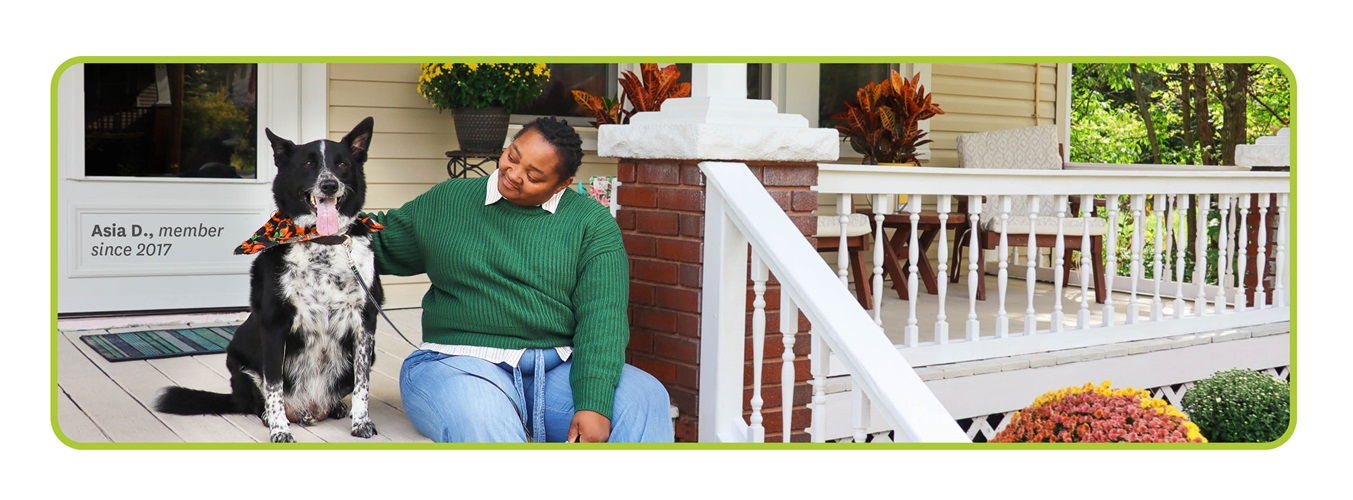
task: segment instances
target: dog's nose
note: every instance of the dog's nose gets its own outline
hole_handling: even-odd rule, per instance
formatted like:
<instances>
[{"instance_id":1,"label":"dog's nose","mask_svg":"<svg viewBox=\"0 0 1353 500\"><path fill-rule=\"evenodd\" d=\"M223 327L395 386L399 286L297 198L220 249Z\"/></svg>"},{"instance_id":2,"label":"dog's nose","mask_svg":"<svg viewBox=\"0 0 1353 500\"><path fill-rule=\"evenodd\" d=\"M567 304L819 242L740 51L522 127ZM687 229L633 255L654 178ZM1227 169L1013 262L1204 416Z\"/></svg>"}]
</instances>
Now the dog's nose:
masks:
<instances>
[{"instance_id":1,"label":"dog's nose","mask_svg":"<svg viewBox=\"0 0 1353 500\"><path fill-rule=\"evenodd\" d=\"M319 186L322 193L327 196L333 196L338 190L339 184L336 180L330 179L326 179L321 181Z\"/></svg>"}]
</instances>

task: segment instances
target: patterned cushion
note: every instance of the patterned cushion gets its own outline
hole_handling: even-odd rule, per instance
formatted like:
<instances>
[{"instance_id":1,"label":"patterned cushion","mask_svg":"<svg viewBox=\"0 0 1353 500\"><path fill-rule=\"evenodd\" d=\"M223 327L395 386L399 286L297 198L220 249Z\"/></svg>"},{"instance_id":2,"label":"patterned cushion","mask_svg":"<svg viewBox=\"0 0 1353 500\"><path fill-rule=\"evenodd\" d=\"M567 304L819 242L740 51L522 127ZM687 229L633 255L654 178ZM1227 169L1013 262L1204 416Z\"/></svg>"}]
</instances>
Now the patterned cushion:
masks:
<instances>
[{"instance_id":1,"label":"patterned cushion","mask_svg":"<svg viewBox=\"0 0 1353 500\"><path fill-rule=\"evenodd\" d=\"M841 226L839 219L839 215L823 215L818 217L817 231L814 236L819 238L830 237L835 237L839 238L840 234ZM857 213L853 213L849 215L849 221L847 225L847 237L853 237L863 235L871 232L871 226L867 215Z\"/></svg>"},{"instance_id":2,"label":"patterned cushion","mask_svg":"<svg viewBox=\"0 0 1353 500\"><path fill-rule=\"evenodd\" d=\"M964 168L1007 169L1035 169L1060 170L1062 165L1055 125L1041 126L959 135L957 139L957 148L960 166ZM1013 234L1015 226L1022 227L1027 235L1029 222L1027 196L1012 196L1010 217L1007 223ZM1043 233L1047 224L1051 224L1051 235L1056 233L1056 212L1054 195L1039 196L1039 233ZM985 229L999 229L999 197L989 195L982 207L980 216ZM1090 228L1092 234L1102 234L1102 228L1099 232L1092 221ZM1073 220L1068 212L1068 223Z\"/></svg>"}]
</instances>

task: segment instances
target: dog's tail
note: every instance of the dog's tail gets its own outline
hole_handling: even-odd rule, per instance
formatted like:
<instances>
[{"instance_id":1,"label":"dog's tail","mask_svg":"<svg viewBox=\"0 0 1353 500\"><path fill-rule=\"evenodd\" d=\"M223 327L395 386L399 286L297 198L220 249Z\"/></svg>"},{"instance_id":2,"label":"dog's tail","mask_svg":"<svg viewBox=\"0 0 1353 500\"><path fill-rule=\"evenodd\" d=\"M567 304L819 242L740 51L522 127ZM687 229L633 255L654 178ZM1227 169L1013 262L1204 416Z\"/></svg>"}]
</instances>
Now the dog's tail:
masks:
<instances>
[{"instance_id":1,"label":"dog's tail","mask_svg":"<svg viewBox=\"0 0 1353 500\"><path fill-rule=\"evenodd\" d=\"M223 394L175 386L164 388L154 404L156 410L162 413L182 415L214 415L248 413L247 409L239 407L231 394Z\"/></svg>"}]
</instances>

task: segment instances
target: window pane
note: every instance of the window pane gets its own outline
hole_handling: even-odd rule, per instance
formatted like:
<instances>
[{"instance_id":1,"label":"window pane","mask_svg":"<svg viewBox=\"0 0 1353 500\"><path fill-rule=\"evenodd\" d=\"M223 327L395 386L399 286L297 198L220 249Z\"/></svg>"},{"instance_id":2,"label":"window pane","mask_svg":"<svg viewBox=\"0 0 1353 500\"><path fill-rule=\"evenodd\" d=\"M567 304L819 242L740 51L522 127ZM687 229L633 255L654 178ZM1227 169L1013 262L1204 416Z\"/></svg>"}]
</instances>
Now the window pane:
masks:
<instances>
[{"instance_id":1,"label":"window pane","mask_svg":"<svg viewBox=\"0 0 1353 500\"><path fill-rule=\"evenodd\" d=\"M890 64L820 64L819 105L819 123L824 127L830 127L830 116L845 111L845 102L856 100L857 90L872 82L878 82L889 76Z\"/></svg>"},{"instance_id":2,"label":"window pane","mask_svg":"<svg viewBox=\"0 0 1353 500\"><path fill-rule=\"evenodd\" d=\"M543 89L540 97L524 108L514 111L514 114L528 115L569 117L574 116L591 118L593 114L576 104L572 94L572 90L582 90L595 96L614 98L614 86L609 83L614 78L611 64L547 64L552 76Z\"/></svg>"},{"instance_id":3,"label":"window pane","mask_svg":"<svg viewBox=\"0 0 1353 500\"><path fill-rule=\"evenodd\" d=\"M257 77L255 64L90 64L85 66L85 176L256 178Z\"/></svg>"}]
</instances>

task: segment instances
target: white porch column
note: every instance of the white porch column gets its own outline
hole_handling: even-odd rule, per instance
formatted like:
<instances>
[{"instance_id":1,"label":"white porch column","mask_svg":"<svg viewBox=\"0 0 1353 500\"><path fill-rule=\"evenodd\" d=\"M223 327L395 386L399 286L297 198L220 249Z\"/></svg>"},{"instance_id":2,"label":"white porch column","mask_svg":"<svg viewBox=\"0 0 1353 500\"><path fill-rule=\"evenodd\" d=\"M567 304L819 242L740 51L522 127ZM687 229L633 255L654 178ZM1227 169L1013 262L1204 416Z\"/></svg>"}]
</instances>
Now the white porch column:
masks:
<instances>
[{"instance_id":1,"label":"white porch column","mask_svg":"<svg viewBox=\"0 0 1353 500\"><path fill-rule=\"evenodd\" d=\"M744 325L747 315L746 242L733 235L718 201L708 197L698 163L709 160L745 162L781 204L790 218L809 237L815 230L817 163L838 160L839 140L836 130L811 128L804 116L780 113L772 101L746 99L746 66L742 64L693 64L691 97L666 100L660 111L635 114L628 125L600 125L598 132L598 155L619 158L618 222L626 239L626 247L637 272L631 274L632 339L628 353L637 365L651 370L664 383L678 408L677 440L711 442L746 439L748 424L743 416ZM679 279L655 273L648 277L639 269L671 269L675 264ZM784 414L767 412L765 430L781 429L770 420ZM796 374L790 385L806 384L809 374ZM773 330L767 328L766 343L780 343ZM676 315L675 331L662 330L671 323L662 319ZM765 315L775 317L773 306L767 303ZM694 381L681 375L695 371ZM699 349L673 349L697 344ZM686 304L685 297L699 297Z\"/></svg>"}]
</instances>

